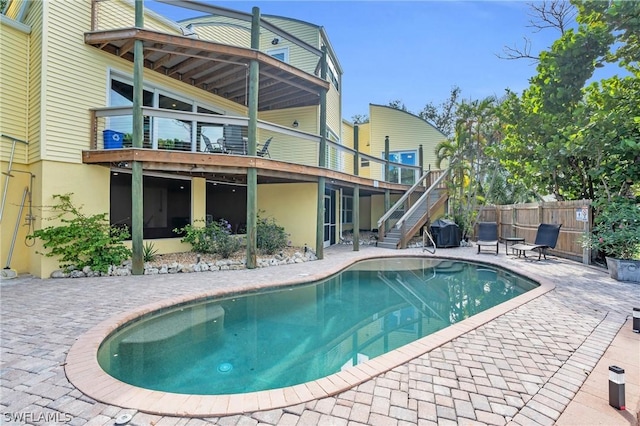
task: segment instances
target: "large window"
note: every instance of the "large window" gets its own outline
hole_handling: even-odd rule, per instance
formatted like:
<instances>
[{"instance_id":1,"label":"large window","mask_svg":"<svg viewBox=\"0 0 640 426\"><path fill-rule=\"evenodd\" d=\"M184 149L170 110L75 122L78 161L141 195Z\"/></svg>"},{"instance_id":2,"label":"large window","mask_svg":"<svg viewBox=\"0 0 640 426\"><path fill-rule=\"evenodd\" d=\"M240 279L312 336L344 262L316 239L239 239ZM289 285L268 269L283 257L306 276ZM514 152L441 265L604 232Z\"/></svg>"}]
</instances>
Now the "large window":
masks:
<instances>
[{"instance_id":1,"label":"large window","mask_svg":"<svg viewBox=\"0 0 640 426\"><path fill-rule=\"evenodd\" d=\"M147 176L143 176L143 235L145 239L164 238L174 238L178 236L172 229L183 227L191 222L191 181ZM132 198L131 191L131 174L113 171L111 176L110 195L110 221L113 226L125 226L131 231Z\"/></svg>"},{"instance_id":2,"label":"large window","mask_svg":"<svg viewBox=\"0 0 640 426\"><path fill-rule=\"evenodd\" d=\"M212 144L222 137L222 125L175 119L144 116L143 146L147 148L153 148L189 151L207 151L207 143ZM205 114L221 114L221 110L216 112L213 108L200 105L193 100L171 94L154 87L145 87L143 91L143 106L177 111L194 112ZM111 81L109 106L133 106L133 88L131 82L123 77L114 76ZM117 117L111 117L107 125L108 129L117 131L125 134L125 145L131 143L132 125L132 115Z\"/></svg>"},{"instance_id":3,"label":"large window","mask_svg":"<svg viewBox=\"0 0 640 426\"><path fill-rule=\"evenodd\" d=\"M390 165L390 172L389 181L391 182L412 185L417 180L416 169L399 167L400 166ZM389 159L391 162L414 166L417 165L417 155L415 151L394 151L389 153ZM382 154L382 158L386 158L384 152ZM384 176L382 176L383 180Z\"/></svg>"}]
</instances>

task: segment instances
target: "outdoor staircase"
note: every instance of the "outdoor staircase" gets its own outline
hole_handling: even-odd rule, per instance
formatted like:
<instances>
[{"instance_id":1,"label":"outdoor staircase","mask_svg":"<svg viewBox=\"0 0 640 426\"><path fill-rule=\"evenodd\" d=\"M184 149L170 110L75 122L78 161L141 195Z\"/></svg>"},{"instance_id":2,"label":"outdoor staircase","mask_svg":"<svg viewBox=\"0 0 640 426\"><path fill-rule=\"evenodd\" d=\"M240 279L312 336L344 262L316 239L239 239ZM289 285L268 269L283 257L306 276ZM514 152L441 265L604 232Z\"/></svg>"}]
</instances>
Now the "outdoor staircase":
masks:
<instances>
[{"instance_id":1,"label":"outdoor staircase","mask_svg":"<svg viewBox=\"0 0 640 426\"><path fill-rule=\"evenodd\" d=\"M411 195L424 181L433 176L431 170L422 176L378 221L378 247L397 249L406 248L409 240L419 232L421 227L425 225L436 211L446 204L448 195L444 184L444 180L448 174L448 169L437 178L414 204L405 212L401 209L409 201Z\"/></svg>"}]
</instances>

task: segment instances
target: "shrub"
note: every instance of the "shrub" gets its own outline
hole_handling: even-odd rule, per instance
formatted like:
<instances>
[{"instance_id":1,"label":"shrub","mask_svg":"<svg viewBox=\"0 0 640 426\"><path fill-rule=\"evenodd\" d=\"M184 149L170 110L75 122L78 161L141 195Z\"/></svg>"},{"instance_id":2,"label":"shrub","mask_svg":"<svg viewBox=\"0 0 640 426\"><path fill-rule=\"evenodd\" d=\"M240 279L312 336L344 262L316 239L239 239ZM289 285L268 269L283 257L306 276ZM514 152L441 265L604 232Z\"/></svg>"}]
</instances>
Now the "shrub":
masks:
<instances>
[{"instance_id":1,"label":"shrub","mask_svg":"<svg viewBox=\"0 0 640 426\"><path fill-rule=\"evenodd\" d=\"M640 204L635 200L621 197L603 202L596 206L598 210L592 233L584 244L598 250L606 256L617 259L640 260Z\"/></svg>"},{"instance_id":2,"label":"shrub","mask_svg":"<svg viewBox=\"0 0 640 426\"><path fill-rule=\"evenodd\" d=\"M144 244L143 249L143 258L144 262L150 262L154 260L155 260L157 254L157 250L155 247L153 242L148 242Z\"/></svg>"},{"instance_id":3,"label":"shrub","mask_svg":"<svg viewBox=\"0 0 640 426\"><path fill-rule=\"evenodd\" d=\"M53 206L53 210L59 213L48 220L60 220L62 225L47 227L33 232L28 238L42 240L44 248L50 251L46 253L39 253L49 257L59 257L59 267L68 270L73 266L80 269L89 266L92 270L107 273L110 265L118 265L131 256L131 251L121 243L130 236L126 229L111 226L107 218L107 213L86 216L71 203L71 193L62 195L54 195L53 198L58 200L58 204Z\"/></svg>"},{"instance_id":4,"label":"shrub","mask_svg":"<svg viewBox=\"0 0 640 426\"><path fill-rule=\"evenodd\" d=\"M288 245L288 235L285 231L284 227L278 225L273 218L264 218L258 217L256 230L257 248L267 254L273 254L277 251L282 249Z\"/></svg>"},{"instance_id":5,"label":"shrub","mask_svg":"<svg viewBox=\"0 0 640 426\"><path fill-rule=\"evenodd\" d=\"M224 258L228 258L232 254L241 248L241 244L240 240L231 234L231 225L224 219L219 220L221 221L208 223L204 226L194 226L190 224L182 228L177 228L172 231L176 233L185 233L181 241L191 244L193 252L213 254L218 254Z\"/></svg>"}]
</instances>

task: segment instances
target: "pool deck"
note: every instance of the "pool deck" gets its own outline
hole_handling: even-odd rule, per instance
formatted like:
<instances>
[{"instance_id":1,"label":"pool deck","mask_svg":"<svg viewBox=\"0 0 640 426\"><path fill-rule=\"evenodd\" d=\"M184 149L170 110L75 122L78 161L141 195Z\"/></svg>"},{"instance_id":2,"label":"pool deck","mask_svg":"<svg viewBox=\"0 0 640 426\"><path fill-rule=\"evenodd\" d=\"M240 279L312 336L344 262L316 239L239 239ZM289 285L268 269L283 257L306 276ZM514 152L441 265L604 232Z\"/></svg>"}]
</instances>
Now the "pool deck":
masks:
<instances>
[{"instance_id":1,"label":"pool deck","mask_svg":"<svg viewBox=\"0 0 640 426\"><path fill-rule=\"evenodd\" d=\"M83 394L70 383L65 372L67 354L76 341L111 318L124 315L137 307L206 293L264 287L279 282L293 282L317 278L340 269L358 259L394 255L432 256L417 249L397 251L365 246L353 253L352 246L340 245L325 250L325 260L253 270L205 272L192 274L47 280L24 277L1 281L0 414L2 424L70 424L111 425L121 414L132 414L131 425L250 425L267 424L290 425L427 425L431 424L552 425L636 425L640 408L640 334L632 333L632 309L640 307L640 285L610 280L606 271L550 256L548 260L526 260L504 255L476 254L476 248L439 249L435 257L457 258L496 264L556 286L547 292L486 320L477 320L461 333L451 330L451 337L400 365L337 394L281 408L233 415L199 418L154 415L99 402ZM617 365L625 369L627 410L619 411L608 404L608 365Z\"/></svg>"}]
</instances>

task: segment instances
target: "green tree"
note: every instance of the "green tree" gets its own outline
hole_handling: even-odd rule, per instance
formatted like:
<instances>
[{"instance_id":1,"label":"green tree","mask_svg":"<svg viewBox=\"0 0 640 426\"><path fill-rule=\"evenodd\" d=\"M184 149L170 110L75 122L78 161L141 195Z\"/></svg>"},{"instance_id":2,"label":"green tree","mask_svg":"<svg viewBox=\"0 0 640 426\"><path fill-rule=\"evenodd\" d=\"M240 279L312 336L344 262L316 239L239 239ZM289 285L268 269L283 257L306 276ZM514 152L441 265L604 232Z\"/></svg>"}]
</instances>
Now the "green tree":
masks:
<instances>
[{"instance_id":1,"label":"green tree","mask_svg":"<svg viewBox=\"0 0 640 426\"><path fill-rule=\"evenodd\" d=\"M388 106L392 108L407 112L408 112L408 110L406 106L402 100L398 99L397 100L393 100L388 103Z\"/></svg>"},{"instance_id":2,"label":"green tree","mask_svg":"<svg viewBox=\"0 0 640 426\"><path fill-rule=\"evenodd\" d=\"M589 123L589 108L584 101L586 81L592 76L595 68L603 60L614 40L609 24L592 16L588 21L580 14L578 20L580 24L577 30L569 29L554 43L550 51L541 52L537 69L538 74L532 78L530 87L524 91L521 97L509 92L501 110L501 119L504 123L504 134L503 149L498 151L503 164L514 177L520 179L537 193L543 194L552 193L559 199L593 198L596 191L591 172L597 165L591 151L577 144L575 135Z\"/></svg>"},{"instance_id":3,"label":"green tree","mask_svg":"<svg viewBox=\"0 0 640 426\"><path fill-rule=\"evenodd\" d=\"M427 103L420 113L418 115L423 119L431 123L439 130L448 137L452 137L454 133L456 120L457 120L457 111L461 90L458 86L453 86L450 92L449 98L437 106L432 102Z\"/></svg>"},{"instance_id":4,"label":"green tree","mask_svg":"<svg viewBox=\"0 0 640 426\"><path fill-rule=\"evenodd\" d=\"M361 124L368 123L369 121L369 116L365 114L364 115L360 114L356 114L351 117L351 121L355 124Z\"/></svg>"}]
</instances>

